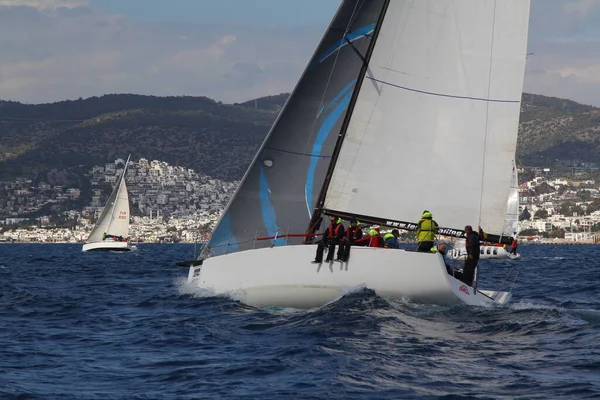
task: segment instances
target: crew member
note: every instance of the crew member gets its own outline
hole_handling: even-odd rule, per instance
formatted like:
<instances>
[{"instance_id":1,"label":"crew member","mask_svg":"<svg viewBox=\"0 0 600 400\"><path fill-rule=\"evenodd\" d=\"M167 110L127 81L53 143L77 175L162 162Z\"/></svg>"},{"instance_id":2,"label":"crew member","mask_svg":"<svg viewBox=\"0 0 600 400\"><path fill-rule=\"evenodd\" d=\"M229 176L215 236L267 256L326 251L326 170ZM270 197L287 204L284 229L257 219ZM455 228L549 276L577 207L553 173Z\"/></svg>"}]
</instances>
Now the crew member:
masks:
<instances>
[{"instance_id":1,"label":"crew member","mask_svg":"<svg viewBox=\"0 0 600 400\"><path fill-rule=\"evenodd\" d=\"M384 247L387 248L392 248L397 249L399 248L399 244L398 240L399 236L399 232L397 229L393 229L390 233L385 234L383 238L384 240Z\"/></svg>"},{"instance_id":2,"label":"crew member","mask_svg":"<svg viewBox=\"0 0 600 400\"><path fill-rule=\"evenodd\" d=\"M339 257L339 250L338 253L338 259L335 261L340 261L347 262L349 258L350 250L352 245L360 245L359 242L363 237L363 232L360 226L360 222L353 218L350 220L350 224L346 230L344 240L340 245L341 250L343 247L342 258Z\"/></svg>"},{"instance_id":3,"label":"crew member","mask_svg":"<svg viewBox=\"0 0 600 400\"><path fill-rule=\"evenodd\" d=\"M438 225L436 221L432 219L432 215L427 209L423 213L421 218L417 225L416 233L417 235L417 251L422 252L429 252L434 245L435 236L438 232Z\"/></svg>"},{"instance_id":4,"label":"crew member","mask_svg":"<svg viewBox=\"0 0 600 400\"><path fill-rule=\"evenodd\" d=\"M344 227L341 222L342 222L341 218L330 216L330 224L323 234L322 238L319 242L317 248L315 259L312 263L322 263L323 259L323 253L325 248L328 247L328 253L325 261L328 262L332 261L336 245L340 244L344 237ZM340 250L338 247L338 260L341 256Z\"/></svg>"}]
</instances>

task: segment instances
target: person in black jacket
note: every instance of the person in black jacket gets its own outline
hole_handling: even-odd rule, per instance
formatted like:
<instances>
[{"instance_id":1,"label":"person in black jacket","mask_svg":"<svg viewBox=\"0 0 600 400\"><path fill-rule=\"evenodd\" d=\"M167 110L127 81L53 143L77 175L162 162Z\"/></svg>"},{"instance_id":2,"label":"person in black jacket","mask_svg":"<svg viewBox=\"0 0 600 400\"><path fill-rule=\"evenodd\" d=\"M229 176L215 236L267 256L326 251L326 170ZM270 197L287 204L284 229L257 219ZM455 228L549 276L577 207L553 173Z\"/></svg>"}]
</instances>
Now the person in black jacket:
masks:
<instances>
[{"instance_id":1,"label":"person in black jacket","mask_svg":"<svg viewBox=\"0 0 600 400\"><path fill-rule=\"evenodd\" d=\"M467 257L465 261L465 264L462 275L460 278L463 282L470 286L473 286L475 271L478 262L480 257L480 238L478 233L474 231L470 225L467 225L464 230L467 235L465 246L466 244Z\"/></svg>"},{"instance_id":2,"label":"person in black jacket","mask_svg":"<svg viewBox=\"0 0 600 400\"><path fill-rule=\"evenodd\" d=\"M335 246L342 242L345 234L345 230L341 218L337 218L333 216L330 216L330 224L323 234L322 238L319 242L317 248L315 259L312 263L322 263L324 250L328 246L328 253L325 261L329 262L333 260L333 255L335 251ZM338 248L338 258L341 258L342 254Z\"/></svg>"},{"instance_id":3,"label":"person in black jacket","mask_svg":"<svg viewBox=\"0 0 600 400\"><path fill-rule=\"evenodd\" d=\"M346 230L343 242L340 245L338 252L338 256L336 261L340 261L347 262L349 257L350 251L351 246L356 244L363 236L363 232L360 227L360 223L356 219L352 218L350 221L350 224Z\"/></svg>"}]
</instances>

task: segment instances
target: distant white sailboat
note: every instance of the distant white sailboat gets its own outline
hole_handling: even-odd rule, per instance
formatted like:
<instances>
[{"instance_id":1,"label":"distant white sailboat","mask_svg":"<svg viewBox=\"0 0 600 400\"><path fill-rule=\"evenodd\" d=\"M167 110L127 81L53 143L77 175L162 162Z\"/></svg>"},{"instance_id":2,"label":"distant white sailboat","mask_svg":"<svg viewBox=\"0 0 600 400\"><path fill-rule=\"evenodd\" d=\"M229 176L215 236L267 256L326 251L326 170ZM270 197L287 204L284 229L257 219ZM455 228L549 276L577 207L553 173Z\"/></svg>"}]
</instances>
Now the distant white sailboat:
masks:
<instances>
[{"instance_id":1,"label":"distant white sailboat","mask_svg":"<svg viewBox=\"0 0 600 400\"><path fill-rule=\"evenodd\" d=\"M135 245L131 244L128 237L130 224L129 220L130 216L130 211L128 194L125 177L130 158L130 155L127 159L123 172L113 190L101 214L89 236L84 243L82 251L129 251L135 249Z\"/></svg>"},{"instance_id":2,"label":"distant white sailboat","mask_svg":"<svg viewBox=\"0 0 600 400\"><path fill-rule=\"evenodd\" d=\"M422 303L483 305L508 303L512 296L511 290L478 290L476 281L471 287L449 274L441 254L381 248L354 246L347 262L327 262L312 264L318 246L307 238L324 230L328 215L393 228L413 230L424 209L430 210L441 227L439 234L465 238L465 225L483 226L489 241L511 243L503 234L510 181L509 171L515 153L526 53L530 1L526 0L344 0L295 88L283 108L213 232L199 259L190 266L187 280L218 295L229 294L250 306L317 307L342 296L350 288L367 287L386 299L409 299ZM442 171L448 176L460 176L461 180L445 179L438 172Z\"/></svg>"}]
</instances>

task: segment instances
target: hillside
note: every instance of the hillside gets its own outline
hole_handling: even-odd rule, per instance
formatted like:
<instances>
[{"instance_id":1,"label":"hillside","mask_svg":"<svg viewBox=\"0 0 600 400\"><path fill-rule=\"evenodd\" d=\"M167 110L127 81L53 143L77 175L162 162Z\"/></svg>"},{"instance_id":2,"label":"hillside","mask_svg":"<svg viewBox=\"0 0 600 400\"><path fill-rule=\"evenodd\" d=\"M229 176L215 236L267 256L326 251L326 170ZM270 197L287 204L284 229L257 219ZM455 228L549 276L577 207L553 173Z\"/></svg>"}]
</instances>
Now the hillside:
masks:
<instances>
[{"instance_id":1,"label":"hillside","mask_svg":"<svg viewBox=\"0 0 600 400\"><path fill-rule=\"evenodd\" d=\"M518 156L522 161L531 164L547 164L557 159L564 160L577 160L595 163L600 162L600 108L580 104L570 100L538 95L524 94L522 103L517 151Z\"/></svg>"},{"instance_id":2,"label":"hillside","mask_svg":"<svg viewBox=\"0 0 600 400\"><path fill-rule=\"evenodd\" d=\"M0 101L0 180L9 180L17 176L35 176L41 172L54 168L67 170L76 166L88 167L131 154L136 158L160 159L171 164L191 168L221 179L240 179L288 95L286 94L265 97L239 104L224 104L205 97L161 97L126 94L113 95L38 105L28 105L15 102ZM545 163L555 159L575 159L591 162L600 162L600 109L568 100L524 93L517 153L520 163L534 164Z\"/></svg>"},{"instance_id":3,"label":"hillside","mask_svg":"<svg viewBox=\"0 0 600 400\"><path fill-rule=\"evenodd\" d=\"M52 168L67 168L79 165L90 166L130 154L135 158L159 159L173 164L195 169L221 179L238 179L243 173L276 116L280 106L273 101L277 96L259 99L251 104L226 105L204 97L162 97L131 95L107 95L88 99L37 105L26 105L14 102L0 102L0 179L9 179L16 176L33 176L42 171Z\"/></svg>"}]
</instances>

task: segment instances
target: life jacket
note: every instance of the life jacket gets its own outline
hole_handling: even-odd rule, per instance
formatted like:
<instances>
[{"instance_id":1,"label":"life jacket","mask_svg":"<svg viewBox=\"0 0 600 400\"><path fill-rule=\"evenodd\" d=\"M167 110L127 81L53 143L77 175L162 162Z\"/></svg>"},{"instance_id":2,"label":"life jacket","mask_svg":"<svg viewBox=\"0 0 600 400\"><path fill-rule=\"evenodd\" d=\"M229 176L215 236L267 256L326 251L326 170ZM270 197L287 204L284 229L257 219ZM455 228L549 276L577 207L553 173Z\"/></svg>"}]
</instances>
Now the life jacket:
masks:
<instances>
[{"instance_id":1,"label":"life jacket","mask_svg":"<svg viewBox=\"0 0 600 400\"><path fill-rule=\"evenodd\" d=\"M338 223L338 224L335 225L335 229L333 224L330 224L328 228L328 237L331 239L338 237L341 229L342 227L342 225Z\"/></svg>"},{"instance_id":2,"label":"life jacket","mask_svg":"<svg viewBox=\"0 0 600 400\"><path fill-rule=\"evenodd\" d=\"M371 237L370 247L383 247L383 243L382 239L380 235L376 235Z\"/></svg>"},{"instance_id":3,"label":"life jacket","mask_svg":"<svg viewBox=\"0 0 600 400\"><path fill-rule=\"evenodd\" d=\"M357 225L357 226L353 228L350 226L346 229L346 233L345 235L346 239L353 241L358 240L357 235L359 231L362 231L359 225Z\"/></svg>"},{"instance_id":4,"label":"life jacket","mask_svg":"<svg viewBox=\"0 0 600 400\"><path fill-rule=\"evenodd\" d=\"M430 241L434 241L435 235L438 231L438 224L429 217L421 219L418 224L417 233L417 242Z\"/></svg>"},{"instance_id":5,"label":"life jacket","mask_svg":"<svg viewBox=\"0 0 600 400\"><path fill-rule=\"evenodd\" d=\"M370 238L368 245L370 247L383 247L383 240L380 234L378 229L370 229L368 235Z\"/></svg>"}]
</instances>

